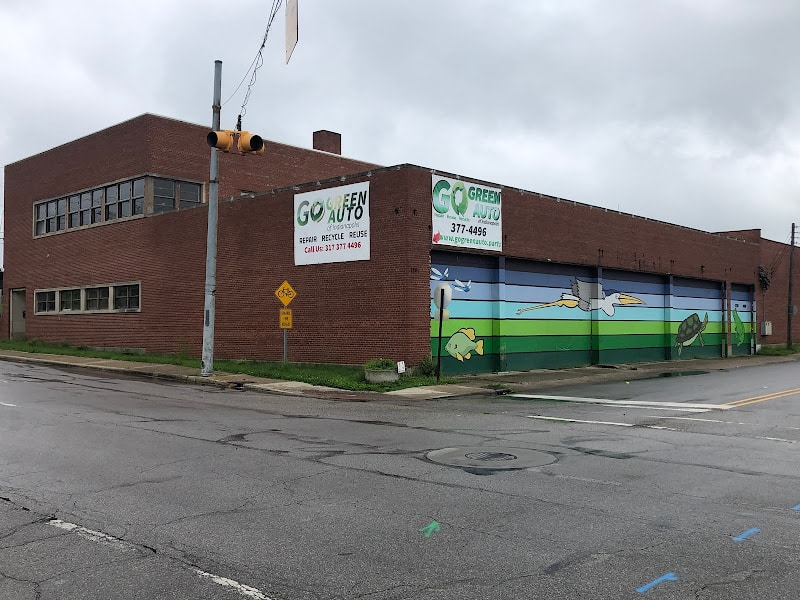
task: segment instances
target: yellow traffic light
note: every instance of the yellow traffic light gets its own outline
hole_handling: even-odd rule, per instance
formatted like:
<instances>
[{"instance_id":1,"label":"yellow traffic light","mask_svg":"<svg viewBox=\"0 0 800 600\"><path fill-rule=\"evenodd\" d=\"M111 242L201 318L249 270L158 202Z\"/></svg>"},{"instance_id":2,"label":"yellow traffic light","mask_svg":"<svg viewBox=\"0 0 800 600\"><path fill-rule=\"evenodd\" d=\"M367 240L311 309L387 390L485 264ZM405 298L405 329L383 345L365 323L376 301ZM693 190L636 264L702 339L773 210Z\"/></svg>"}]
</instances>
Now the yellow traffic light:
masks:
<instances>
[{"instance_id":1,"label":"yellow traffic light","mask_svg":"<svg viewBox=\"0 0 800 600\"><path fill-rule=\"evenodd\" d=\"M239 132L238 145L238 150L242 153L247 153L261 155L265 153L265 149L263 140L261 136L244 131Z\"/></svg>"},{"instance_id":2,"label":"yellow traffic light","mask_svg":"<svg viewBox=\"0 0 800 600\"><path fill-rule=\"evenodd\" d=\"M207 142L209 146L214 147L227 153L233 147L233 136L231 131L226 130L222 131L212 131L207 134Z\"/></svg>"}]
</instances>

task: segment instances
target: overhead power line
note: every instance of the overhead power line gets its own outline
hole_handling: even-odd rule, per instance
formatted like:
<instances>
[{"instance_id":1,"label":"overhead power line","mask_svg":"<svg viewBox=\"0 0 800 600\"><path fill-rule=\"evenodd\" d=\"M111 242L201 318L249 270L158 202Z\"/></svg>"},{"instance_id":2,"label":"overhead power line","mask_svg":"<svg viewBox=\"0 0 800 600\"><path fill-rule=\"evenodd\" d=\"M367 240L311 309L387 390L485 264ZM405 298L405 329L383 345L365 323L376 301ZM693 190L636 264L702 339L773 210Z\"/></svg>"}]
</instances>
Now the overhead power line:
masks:
<instances>
[{"instance_id":1,"label":"overhead power line","mask_svg":"<svg viewBox=\"0 0 800 600\"><path fill-rule=\"evenodd\" d=\"M282 0L273 0L272 6L261 43L256 55L244 76L231 95L223 104L225 104L234 97L242 86L250 74L250 80L241 107L237 122L237 129L241 131L241 122L242 118L246 113L246 106L248 102L254 86L256 82L258 69L263 65L263 53L273 21L282 4Z\"/></svg>"}]
</instances>

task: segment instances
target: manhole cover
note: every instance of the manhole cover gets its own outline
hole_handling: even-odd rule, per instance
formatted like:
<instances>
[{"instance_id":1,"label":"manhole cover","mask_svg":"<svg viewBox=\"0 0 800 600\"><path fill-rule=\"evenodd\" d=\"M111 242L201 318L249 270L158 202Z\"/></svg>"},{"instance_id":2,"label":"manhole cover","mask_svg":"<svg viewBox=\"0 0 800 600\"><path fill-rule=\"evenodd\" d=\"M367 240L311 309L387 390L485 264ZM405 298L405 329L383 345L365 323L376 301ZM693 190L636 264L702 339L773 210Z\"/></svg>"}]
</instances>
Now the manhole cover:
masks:
<instances>
[{"instance_id":1,"label":"manhole cover","mask_svg":"<svg viewBox=\"0 0 800 600\"><path fill-rule=\"evenodd\" d=\"M494 470L511 470L542 466L554 462L555 457L547 453L528 449L514 448L460 448L448 448L432 451L427 454L427 459L440 464L462 468L468 468Z\"/></svg>"},{"instance_id":2,"label":"manhole cover","mask_svg":"<svg viewBox=\"0 0 800 600\"><path fill-rule=\"evenodd\" d=\"M478 461L487 461L510 460L518 459L516 455L497 452L479 452L477 453L467 453L465 456L470 459Z\"/></svg>"}]
</instances>

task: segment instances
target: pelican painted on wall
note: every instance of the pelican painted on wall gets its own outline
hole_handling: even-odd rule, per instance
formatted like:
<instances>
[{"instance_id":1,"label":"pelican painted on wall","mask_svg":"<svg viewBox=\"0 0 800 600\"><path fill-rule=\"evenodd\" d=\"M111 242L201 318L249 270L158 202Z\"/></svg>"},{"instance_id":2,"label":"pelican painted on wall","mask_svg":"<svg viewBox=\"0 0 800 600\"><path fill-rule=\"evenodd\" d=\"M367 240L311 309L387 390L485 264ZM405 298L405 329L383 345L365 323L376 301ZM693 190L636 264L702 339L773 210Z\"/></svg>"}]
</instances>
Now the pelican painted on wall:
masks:
<instances>
[{"instance_id":1,"label":"pelican painted on wall","mask_svg":"<svg viewBox=\"0 0 800 600\"><path fill-rule=\"evenodd\" d=\"M640 299L628 294L617 292L606 295L601 284L596 282L588 282L575 279L571 285L571 293L562 293L559 300L517 310L516 314L519 315L527 311L554 306L560 306L568 308L577 308L586 312L597 310L602 311L610 317L615 314L615 307L620 305L645 304Z\"/></svg>"}]
</instances>

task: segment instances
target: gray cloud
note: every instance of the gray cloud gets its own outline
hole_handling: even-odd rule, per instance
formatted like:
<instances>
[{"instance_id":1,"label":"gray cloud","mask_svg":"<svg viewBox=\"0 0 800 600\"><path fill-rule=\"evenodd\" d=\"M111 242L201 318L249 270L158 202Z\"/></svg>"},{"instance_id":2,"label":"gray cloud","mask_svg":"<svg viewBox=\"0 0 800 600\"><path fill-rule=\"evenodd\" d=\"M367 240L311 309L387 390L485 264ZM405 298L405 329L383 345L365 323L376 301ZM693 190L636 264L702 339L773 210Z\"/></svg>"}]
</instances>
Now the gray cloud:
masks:
<instances>
[{"instance_id":1,"label":"gray cloud","mask_svg":"<svg viewBox=\"0 0 800 600\"><path fill-rule=\"evenodd\" d=\"M637 0L515 1L499 4L485 0L422 2L387 0L376 2L300 0L300 40L289 66L284 64L283 10L276 18L245 113L245 127L281 142L309 147L313 129L326 128L342 132L345 155L384 164L409 162L707 230L762 228L764 236L784 242L791 222L800 220L800 75L794 65L800 53L800 5L794 0L728 0L641 2ZM8 163L148 111L193 122L209 123L214 58L223 60L223 98L228 98L245 74L261 42L270 6L255 0L232 0L224 5L208 0L145 0L125 5L88 0L70 4L47 0L5 1L0 9L3 61L0 95L0 160ZM246 85L223 107L223 126L233 127Z\"/></svg>"}]
</instances>

